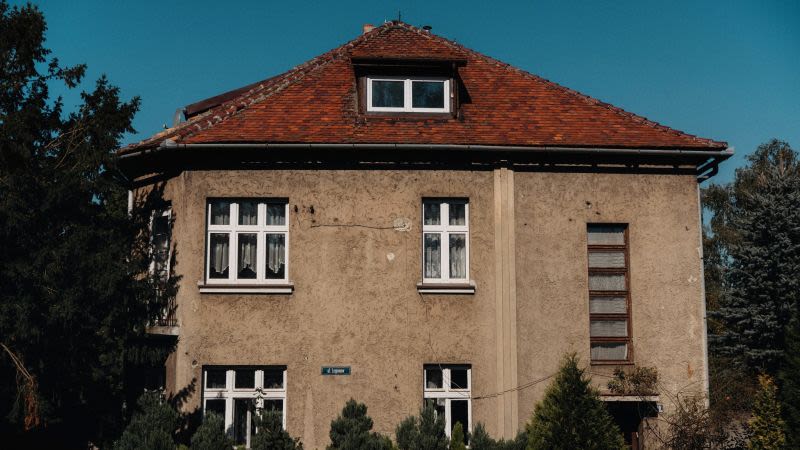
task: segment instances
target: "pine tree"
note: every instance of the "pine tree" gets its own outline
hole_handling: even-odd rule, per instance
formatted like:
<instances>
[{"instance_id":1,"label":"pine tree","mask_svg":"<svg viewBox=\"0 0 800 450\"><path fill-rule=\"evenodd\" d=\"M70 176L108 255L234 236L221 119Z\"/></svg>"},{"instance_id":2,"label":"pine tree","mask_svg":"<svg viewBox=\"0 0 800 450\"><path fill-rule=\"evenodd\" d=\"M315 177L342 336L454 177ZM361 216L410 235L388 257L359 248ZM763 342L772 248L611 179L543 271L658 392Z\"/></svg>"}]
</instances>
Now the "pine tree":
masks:
<instances>
[{"instance_id":1,"label":"pine tree","mask_svg":"<svg viewBox=\"0 0 800 450\"><path fill-rule=\"evenodd\" d=\"M119 440L114 445L114 450L138 450L142 449L155 450L175 450L174 436L178 423L179 418L178 414L164 399L159 392L146 392L139 399L137 403L138 407Z\"/></svg>"},{"instance_id":2,"label":"pine tree","mask_svg":"<svg viewBox=\"0 0 800 450\"><path fill-rule=\"evenodd\" d=\"M581 449L594 450L621 449L624 445L622 435L600 399L597 390L591 387L589 378L585 377L584 370L578 367L577 357L573 354L565 359L554 381L548 388L542 401L536 405L531 421L527 426L528 438L527 450L562 450Z\"/></svg>"},{"instance_id":3,"label":"pine tree","mask_svg":"<svg viewBox=\"0 0 800 450\"><path fill-rule=\"evenodd\" d=\"M234 445L233 441L227 434L224 425L224 418L218 414L209 412L205 416L202 423L197 429L191 439L191 450L230 450Z\"/></svg>"},{"instance_id":4,"label":"pine tree","mask_svg":"<svg viewBox=\"0 0 800 450\"><path fill-rule=\"evenodd\" d=\"M132 132L131 121L139 106L138 98L123 102L120 90L101 77L88 92L83 92L74 111L67 110L61 100L51 97L50 88L77 88L84 74L86 66L63 67L44 46L46 23L41 11L31 5L10 7L5 0L0 0L0 205L0 405L0 430L9 446L23 448L86 448L90 442L106 448L124 427L125 404L133 404L141 389L131 389L126 376L134 365L162 362L170 348L146 339L145 326L159 315L168 299L155 296L155 280L140 275L147 274L149 251L146 233L150 213L137 207L130 216L127 211L127 181L118 168L114 153L125 133Z\"/></svg>"},{"instance_id":5,"label":"pine tree","mask_svg":"<svg viewBox=\"0 0 800 450\"><path fill-rule=\"evenodd\" d=\"M396 430L396 439L397 445L400 450L447 450L449 446L449 441L446 435L445 430L444 418L436 415L434 408L427 404L421 411L419 417L411 416L403 420L398 426Z\"/></svg>"},{"instance_id":6,"label":"pine tree","mask_svg":"<svg viewBox=\"0 0 800 450\"><path fill-rule=\"evenodd\" d=\"M784 360L785 329L790 318L800 305L800 226L800 164L796 152L783 142L774 140L761 146L748 158L749 166L737 169L735 181L728 185L712 185L704 191L704 206L712 212L711 225L706 247L714 250L707 256L706 273L718 275L708 279L711 293L718 296L719 309L713 311L715 305L710 303L711 316L716 322L712 324L711 349L716 356L728 358L740 363L751 373L762 371L775 376Z\"/></svg>"},{"instance_id":7,"label":"pine tree","mask_svg":"<svg viewBox=\"0 0 800 450\"><path fill-rule=\"evenodd\" d=\"M462 425L460 422L457 422L453 428L451 435L450 440L449 450L466 450L465 437Z\"/></svg>"},{"instance_id":8,"label":"pine tree","mask_svg":"<svg viewBox=\"0 0 800 450\"><path fill-rule=\"evenodd\" d=\"M786 439L788 448L800 448L800 314L796 314L787 329L785 359L780 375L779 399L785 422Z\"/></svg>"},{"instance_id":9,"label":"pine tree","mask_svg":"<svg viewBox=\"0 0 800 450\"><path fill-rule=\"evenodd\" d=\"M784 431L785 424L781 417L780 405L777 400L777 389L771 378L767 375L759 375L759 382L760 388L756 395L753 412L753 416L749 422L751 434L748 444L748 450L782 450L786 441Z\"/></svg>"},{"instance_id":10,"label":"pine tree","mask_svg":"<svg viewBox=\"0 0 800 450\"><path fill-rule=\"evenodd\" d=\"M257 434L251 438L251 450L301 450L304 448L298 438L292 438L290 434L283 428L282 414L275 411L267 411L255 416L256 422Z\"/></svg>"},{"instance_id":11,"label":"pine tree","mask_svg":"<svg viewBox=\"0 0 800 450\"><path fill-rule=\"evenodd\" d=\"M392 448L390 439L372 431L373 421L367 414L367 406L351 398L346 404L339 416L331 422L331 428L329 434L332 443L326 448L330 450L387 450Z\"/></svg>"}]
</instances>

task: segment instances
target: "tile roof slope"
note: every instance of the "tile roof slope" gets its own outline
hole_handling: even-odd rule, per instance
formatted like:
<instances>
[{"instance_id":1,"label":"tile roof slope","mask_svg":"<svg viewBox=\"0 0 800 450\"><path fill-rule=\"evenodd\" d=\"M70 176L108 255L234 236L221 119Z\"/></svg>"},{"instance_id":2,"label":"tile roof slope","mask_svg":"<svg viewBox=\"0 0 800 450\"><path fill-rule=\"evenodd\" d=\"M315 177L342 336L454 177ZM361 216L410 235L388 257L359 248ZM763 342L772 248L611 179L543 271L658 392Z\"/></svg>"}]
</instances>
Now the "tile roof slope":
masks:
<instances>
[{"instance_id":1,"label":"tile roof slope","mask_svg":"<svg viewBox=\"0 0 800 450\"><path fill-rule=\"evenodd\" d=\"M727 143L698 137L661 125L514 67L413 26L396 21L387 23L280 75L265 80L239 96L172 128L119 150L123 153L157 146L167 138L180 143L376 143L497 145L632 148L724 149ZM402 118L359 115L351 57L467 59L467 64L459 68L459 75L469 95L469 101L461 104L462 118Z\"/></svg>"}]
</instances>

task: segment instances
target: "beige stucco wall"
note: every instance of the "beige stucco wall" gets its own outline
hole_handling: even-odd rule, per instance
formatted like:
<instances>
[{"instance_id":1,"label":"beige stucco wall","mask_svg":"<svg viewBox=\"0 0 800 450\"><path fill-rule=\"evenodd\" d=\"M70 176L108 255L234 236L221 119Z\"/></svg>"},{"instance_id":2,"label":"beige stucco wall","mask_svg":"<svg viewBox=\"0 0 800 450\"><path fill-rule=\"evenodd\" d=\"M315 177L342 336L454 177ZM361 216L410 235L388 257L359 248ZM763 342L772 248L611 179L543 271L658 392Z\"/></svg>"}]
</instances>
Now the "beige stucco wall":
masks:
<instances>
[{"instance_id":1,"label":"beige stucco wall","mask_svg":"<svg viewBox=\"0 0 800 450\"><path fill-rule=\"evenodd\" d=\"M703 374L701 290L696 184L693 176L518 172L498 185L500 171L368 170L222 170L218 171L185 171L168 181L164 195L173 202L176 274L182 277L178 298L180 336L168 378L174 391L197 381L196 392L186 408L199 407L202 365L287 365L287 430L302 439L307 449L325 447L330 423L351 396L367 404L377 431L393 435L394 427L406 416L417 412L422 403L422 365L426 363L471 363L473 397L497 393L501 374L513 367L517 385L553 374L563 353L573 351L588 362L588 302L585 235L587 222L628 222L630 227L633 333L636 364L658 367L666 388L673 389L693 384L699 391ZM197 282L203 279L205 201L208 197L289 197L289 277L296 287L292 295L199 294ZM421 279L421 197L468 197L470 202L470 277L478 285L475 295L419 295L415 286ZM548 382L530 388L472 402L473 423L483 422L491 435L509 434L508 420L521 429ZM512 269L517 280L500 303L495 279ZM498 348L508 353L507 337L499 328L514 322L516 352L498 360ZM320 376L322 365L351 365L352 376ZM513 240L496 241L498 221L509 220ZM510 396L518 399L518 412L500 417ZM406 232L391 229L396 219L407 219L412 228ZM498 307L516 305L501 318ZM498 186L510 189L510 196L499 195ZM500 252L498 245L510 245L511 252ZM610 372L609 367L592 368L592 372ZM497 270L503 257L505 269Z\"/></svg>"}]
</instances>

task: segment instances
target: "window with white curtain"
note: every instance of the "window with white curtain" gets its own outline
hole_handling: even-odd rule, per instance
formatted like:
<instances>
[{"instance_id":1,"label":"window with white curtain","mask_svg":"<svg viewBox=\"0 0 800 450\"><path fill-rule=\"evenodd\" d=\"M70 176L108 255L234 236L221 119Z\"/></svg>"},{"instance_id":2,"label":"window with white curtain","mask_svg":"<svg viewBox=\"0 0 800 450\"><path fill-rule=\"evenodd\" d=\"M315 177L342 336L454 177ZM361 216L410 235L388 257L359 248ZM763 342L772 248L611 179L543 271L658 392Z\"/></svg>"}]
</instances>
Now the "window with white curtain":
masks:
<instances>
[{"instance_id":1,"label":"window with white curtain","mask_svg":"<svg viewBox=\"0 0 800 450\"><path fill-rule=\"evenodd\" d=\"M226 432L233 438L236 445L244 445L249 449L251 438L257 433L254 415L266 411L276 411L281 414L284 429L286 425L286 366L252 366L224 367L206 366L203 371L203 414L217 413L224 419Z\"/></svg>"},{"instance_id":2,"label":"window with white curtain","mask_svg":"<svg viewBox=\"0 0 800 450\"><path fill-rule=\"evenodd\" d=\"M422 244L423 252L423 282L428 283L467 282L469 271L469 204L467 199L424 199L423 204L423 240Z\"/></svg>"},{"instance_id":3,"label":"window with white curtain","mask_svg":"<svg viewBox=\"0 0 800 450\"><path fill-rule=\"evenodd\" d=\"M207 246L206 279L209 284L263 284L288 282L288 202L284 200L254 199L213 199L208 201L207 212Z\"/></svg>"},{"instance_id":4,"label":"window with white curtain","mask_svg":"<svg viewBox=\"0 0 800 450\"><path fill-rule=\"evenodd\" d=\"M592 362L610 362L631 361L630 291L628 285L628 241L627 226L623 224L588 224L587 229L588 255L588 273L591 355Z\"/></svg>"},{"instance_id":5,"label":"window with white curtain","mask_svg":"<svg viewBox=\"0 0 800 450\"><path fill-rule=\"evenodd\" d=\"M433 408L437 417L444 417L446 435L450 437L455 424L460 422L464 431L466 444L469 444L468 437L471 432L471 365L464 365L429 364L424 366L423 379L423 396L425 405Z\"/></svg>"}]
</instances>

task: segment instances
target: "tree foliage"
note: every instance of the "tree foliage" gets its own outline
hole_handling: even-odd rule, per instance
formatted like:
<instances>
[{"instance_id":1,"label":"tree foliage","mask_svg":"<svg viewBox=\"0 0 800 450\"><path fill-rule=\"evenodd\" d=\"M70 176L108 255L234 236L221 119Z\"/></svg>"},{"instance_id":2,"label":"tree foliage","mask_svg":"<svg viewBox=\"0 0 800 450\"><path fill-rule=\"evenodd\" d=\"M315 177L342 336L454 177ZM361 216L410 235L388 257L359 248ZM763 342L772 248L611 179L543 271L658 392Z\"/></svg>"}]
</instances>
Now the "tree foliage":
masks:
<instances>
[{"instance_id":1,"label":"tree foliage","mask_svg":"<svg viewBox=\"0 0 800 450\"><path fill-rule=\"evenodd\" d=\"M703 192L704 206L713 213L705 238L707 286L712 322L711 349L717 356L730 358L753 373L762 371L775 376L785 357L785 327L800 303L800 201L800 162L795 151L785 142L774 140L760 146L748 159L748 165L737 170L735 180L728 185L711 185Z\"/></svg>"},{"instance_id":2,"label":"tree foliage","mask_svg":"<svg viewBox=\"0 0 800 450\"><path fill-rule=\"evenodd\" d=\"M530 422L527 426L528 438L527 450L590 449L621 449L624 445L622 435L600 399L597 390L591 387L589 378L585 376L584 370L578 367L577 357L573 354L565 359L560 368L553 383L547 389L544 397L536 406Z\"/></svg>"},{"instance_id":3,"label":"tree foliage","mask_svg":"<svg viewBox=\"0 0 800 450\"><path fill-rule=\"evenodd\" d=\"M283 427L282 413L275 411L265 411L260 414L255 414L257 433L251 440L251 449L256 450L303 450L303 445L298 438L293 438Z\"/></svg>"},{"instance_id":4,"label":"tree foliage","mask_svg":"<svg viewBox=\"0 0 800 450\"><path fill-rule=\"evenodd\" d=\"M330 435L331 443L327 448L331 450L379 450L392 448L391 442L389 438L372 431L373 421L367 414L367 406L350 398L347 402L339 416L331 422Z\"/></svg>"},{"instance_id":5,"label":"tree foliage","mask_svg":"<svg viewBox=\"0 0 800 450\"><path fill-rule=\"evenodd\" d=\"M787 448L800 448L800 314L796 314L788 327L786 341L785 361L779 375L780 384L779 397L786 426Z\"/></svg>"},{"instance_id":6,"label":"tree foliage","mask_svg":"<svg viewBox=\"0 0 800 450\"><path fill-rule=\"evenodd\" d=\"M124 431L120 439L113 446L113 450L138 450L142 449L157 450L175 450L174 436L179 420L179 415L164 399L159 392L150 391L143 394L137 402L138 407Z\"/></svg>"},{"instance_id":7,"label":"tree foliage","mask_svg":"<svg viewBox=\"0 0 800 450\"><path fill-rule=\"evenodd\" d=\"M466 450L465 440L465 436L463 428L461 422L457 422L454 426L451 435L450 439L449 450Z\"/></svg>"},{"instance_id":8,"label":"tree foliage","mask_svg":"<svg viewBox=\"0 0 800 450\"><path fill-rule=\"evenodd\" d=\"M445 430L444 418L436 415L434 407L427 405L420 412L419 417L411 416L403 420L396 428L396 441L397 445L400 450L447 450L449 446L449 441L446 435Z\"/></svg>"},{"instance_id":9,"label":"tree foliage","mask_svg":"<svg viewBox=\"0 0 800 450\"><path fill-rule=\"evenodd\" d=\"M218 414L214 413L207 413L203 419L202 423L197 429L191 439L191 450L230 450L234 444L226 432L224 425L224 418Z\"/></svg>"},{"instance_id":10,"label":"tree foliage","mask_svg":"<svg viewBox=\"0 0 800 450\"><path fill-rule=\"evenodd\" d=\"M760 374L759 379L760 388L757 394L754 403L753 416L749 422L751 434L748 444L748 450L782 450L785 444L784 423L781 417L780 405L777 399L777 389L770 376Z\"/></svg>"},{"instance_id":11,"label":"tree foliage","mask_svg":"<svg viewBox=\"0 0 800 450\"><path fill-rule=\"evenodd\" d=\"M483 423L477 423L470 438L470 450L524 450L527 445L528 436L526 431L520 432L515 439L511 440L500 439L499 441L492 438L486 431Z\"/></svg>"},{"instance_id":12,"label":"tree foliage","mask_svg":"<svg viewBox=\"0 0 800 450\"><path fill-rule=\"evenodd\" d=\"M162 358L168 349L144 344L144 326L160 313L165 300L154 297L153 279L139 275L147 272L148 248L143 237L149 218L143 210L127 215L127 181L117 169L113 154L125 132L132 132L131 122L140 102L137 98L124 102L118 89L101 77L90 92L82 92L80 104L70 113L59 98L51 98L49 88L61 84L70 89L79 86L86 66L63 67L43 45L46 27L43 15L35 6L10 7L5 0L0 0L0 242L0 380L0 431L25 443L51 447L86 447L88 442L106 443L122 430L126 369L133 364Z\"/></svg>"}]
</instances>

